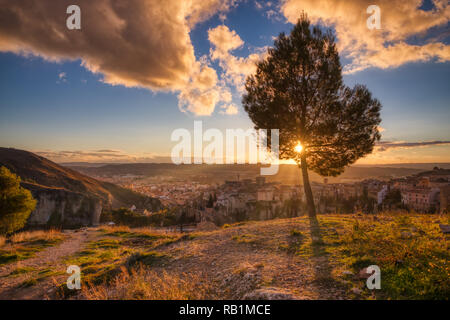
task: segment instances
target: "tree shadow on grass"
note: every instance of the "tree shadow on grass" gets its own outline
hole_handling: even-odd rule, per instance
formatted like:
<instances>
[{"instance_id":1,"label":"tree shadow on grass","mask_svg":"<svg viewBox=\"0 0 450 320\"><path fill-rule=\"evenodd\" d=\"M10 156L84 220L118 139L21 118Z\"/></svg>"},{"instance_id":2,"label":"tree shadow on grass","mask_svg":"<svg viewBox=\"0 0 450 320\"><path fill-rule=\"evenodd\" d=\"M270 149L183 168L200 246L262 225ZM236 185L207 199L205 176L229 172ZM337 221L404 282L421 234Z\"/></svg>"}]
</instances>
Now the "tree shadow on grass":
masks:
<instances>
[{"instance_id":1,"label":"tree shadow on grass","mask_svg":"<svg viewBox=\"0 0 450 320\"><path fill-rule=\"evenodd\" d=\"M312 259L314 271L314 278L313 283L317 290L319 300L320 299L337 299L338 297L342 297L342 293L344 289L344 285L332 276L333 267L330 263L329 254L326 250L326 243L323 238L324 233L316 216L309 216L310 229L312 254Z\"/></svg>"}]
</instances>

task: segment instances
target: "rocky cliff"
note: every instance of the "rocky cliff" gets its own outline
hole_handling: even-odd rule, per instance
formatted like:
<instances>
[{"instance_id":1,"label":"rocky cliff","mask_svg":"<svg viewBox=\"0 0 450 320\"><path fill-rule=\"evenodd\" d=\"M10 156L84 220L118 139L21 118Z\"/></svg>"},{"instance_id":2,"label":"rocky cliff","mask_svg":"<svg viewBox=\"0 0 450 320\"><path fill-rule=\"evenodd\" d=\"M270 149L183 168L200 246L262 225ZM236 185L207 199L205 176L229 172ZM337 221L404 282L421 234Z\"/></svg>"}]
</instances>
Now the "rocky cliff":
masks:
<instances>
[{"instance_id":1,"label":"rocky cliff","mask_svg":"<svg viewBox=\"0 0 450 320\"><path fill-rule=\"evenodd\" d=\"M29 227L40 226L55 226L67 228L73 228L98 224L102 210L106 210L135 205L139 209L146 209L150 211L156 211L162 208L160 201L110 183L102 182L67 168L61 166L35 154L25 151L8 148L0 148L0 166L4 166L22 178L22 186L30 190L38 202L27 223Z\"/></svg>"},{"instance_id":2,"label":"rocky cliff","mask_svg":"<svg viewBox=\"0 0 450 320\"><path fill-rule=\"evenodd\" d=\"M30 190L34 198L38 200L37 205L26 224L31 227L40 226L74 228L85 226L97 225L100 221L100 217L103 207L101 199L80 193L70 191L65 189L49 188L37 185L22 182L22 186Z\"/></svg>"}]
</instances>

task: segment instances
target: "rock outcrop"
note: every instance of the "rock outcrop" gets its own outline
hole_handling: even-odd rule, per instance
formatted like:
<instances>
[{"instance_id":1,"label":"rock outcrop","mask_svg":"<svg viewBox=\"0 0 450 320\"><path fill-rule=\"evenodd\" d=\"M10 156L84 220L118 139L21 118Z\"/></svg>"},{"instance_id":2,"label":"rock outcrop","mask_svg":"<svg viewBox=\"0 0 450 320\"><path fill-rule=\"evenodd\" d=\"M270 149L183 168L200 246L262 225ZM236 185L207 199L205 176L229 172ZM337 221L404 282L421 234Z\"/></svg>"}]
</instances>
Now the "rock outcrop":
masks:
<instances>
[{"instance_id":1,"label":"rock outcrop","mask_svg":"<svg viewBox=\"0 0 450 320\"><path fill-rule=\"evenodd\" d=\"M6 167L22 179L22 186L30 190L37 201L36 209L32 213L27 223L29 227L40 226L51 226L68 228L84 226L90 226L98 224L102 210L106 210L134 206L138 209L145 209L149 211L157 211L162 209L161 202L157 199L140 194L114 184L97 180L65 167L59 165L47 159L30 152L9 148L0 148L0 166Z\"/></svg>"},{"instance_id":2,"label":"rock outcrop","mask_svg":"<svg viewBox=\"0 0 450 320\"><path fill-rule=\"evenodd\" d=\"M70 191L64 189L48 188L37 185L23 183L22 185L31 191L35 199L37 199L37 205L35 209L31 214L27 222L28 227L37 227L41 226L69 228L78 228L84 226L91 226L99 223L103 206L100 198L88 196L84 194Z\"/></svg>"}]
</instances>

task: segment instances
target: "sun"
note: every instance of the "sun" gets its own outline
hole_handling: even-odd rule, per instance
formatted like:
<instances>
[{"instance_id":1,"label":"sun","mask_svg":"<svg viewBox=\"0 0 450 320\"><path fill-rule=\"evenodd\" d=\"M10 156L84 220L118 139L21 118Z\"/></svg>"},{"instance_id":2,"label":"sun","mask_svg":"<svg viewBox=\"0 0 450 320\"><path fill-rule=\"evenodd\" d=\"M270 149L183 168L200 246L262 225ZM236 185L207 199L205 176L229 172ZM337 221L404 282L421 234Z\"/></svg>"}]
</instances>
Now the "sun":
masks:
<instances>
[{"instance_id":1,"label":"sun","mask_svg":"<svg viewBox=\"0 0 450 320\"><path fill-rule=\"evenodd\" d=\"M301 143L299 141L298 143L295 147L295 149L294 147L295 152L300 153L303 151L303 147Z\"/></svg>"}]
</instances>

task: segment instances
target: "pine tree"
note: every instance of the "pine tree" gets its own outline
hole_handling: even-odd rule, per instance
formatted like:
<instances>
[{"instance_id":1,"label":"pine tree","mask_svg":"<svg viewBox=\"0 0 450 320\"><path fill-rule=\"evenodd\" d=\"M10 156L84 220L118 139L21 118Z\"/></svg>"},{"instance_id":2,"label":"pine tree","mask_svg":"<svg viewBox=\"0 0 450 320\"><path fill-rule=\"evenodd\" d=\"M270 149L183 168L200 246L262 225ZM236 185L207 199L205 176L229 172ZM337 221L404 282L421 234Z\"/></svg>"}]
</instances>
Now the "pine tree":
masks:
<instances>
[{"instance_id":1,"label":"pine tree","mask_svg":"<svg viewBox=\"0 0 450 320\"><path fill-rule=\"evenodd\" d=\"M257 129L279 129L279 150L281 159L293 159L301 169L309 216L315 216L315 206L307 169L324 176L337 176L358 159L372 152L375 144L381 138L377 127L381 121L380 117L381 103L373 98L369 90L364 85L356 85L353 89L345 86L342 79L342 69L334 37L330 30L324 31L315 26L311 26L306 14L303 14L289 36L281 33L276 40L273 48L269 48L267 57L257 64L256 74L248 76L246 83L246 92L243 97L243 106ZM270 133L267 145L270 147Z\"/></svg>"},{"instance_id":2,"label":"pine tree","mask_svg":"<svg viewBox=\"0 0 450 320\"><path fill-rule=\"evenodd\" d=\"M12 173L5 167L0 167L0 234L10 234L24 227L27 220L36 205L36 200L34 200L29 190L24 189L20 185L21 178Z\"/></svg>"}]
</instances>

